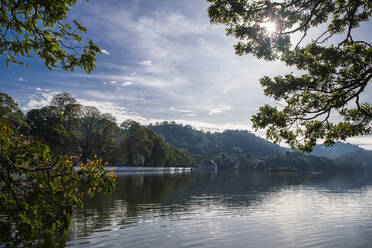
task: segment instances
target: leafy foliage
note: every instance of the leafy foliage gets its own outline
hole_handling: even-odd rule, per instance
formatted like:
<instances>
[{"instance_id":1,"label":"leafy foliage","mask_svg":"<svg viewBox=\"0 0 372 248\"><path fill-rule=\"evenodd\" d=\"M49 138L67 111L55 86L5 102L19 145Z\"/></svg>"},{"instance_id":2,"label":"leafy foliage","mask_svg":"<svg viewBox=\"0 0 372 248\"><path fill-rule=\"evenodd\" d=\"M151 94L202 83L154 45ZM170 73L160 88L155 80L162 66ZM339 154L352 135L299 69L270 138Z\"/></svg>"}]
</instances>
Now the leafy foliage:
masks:
<instances>
[{"instance_id":1,"label":"leafy foliage","mask_svg":"<svg viewBox=\"0 0 372 248\"><path fill-rule=\"evenodd\" d=\"M62 231L68 226L70 217L75 206L82 206L82 198L85 193L91 196L96 192L102 191L109 194L114 190L116 178L112 172L106 171L104 167L108 165L94 155L85 163L80 163L72 156L73 150L69 147L74 144L71 140L71 136L76 128L75 118L66 118L71 116L71 105L75 100L71 98L68 104L63 104L68 111L62 111L61 105L55 104L56 100L68 96L65 92L55 97L52 102L53 106L48 106L30 111L27 116L27 122L17 103L8 95L1 93L0 112L0 228L9 230L9 236L1 236L7 246L12 247L26 245L28 239L32 244L33 236L40 232ZM46 143L52 144L53 150L52 155L49 147ZM73 166L79 166L78 170Z\"/></svg>"},{"instance_id":2,"label":"leafy foliage","mask_svg":"<svg viewBox=\"0 0 372 248\"><path fill-rule=\"evenodd\" d=\"M113 191L115 187L115 177L112 172L105 171L103 161L96 159L84 164L80 164L80 169L76 170L73 166L72 157L63 156L54 159L50 156L49 147L37 141L32 138L16 132L6 120L0 119L0 163L1 167L0 174L0 201L1 225L8 223L16 223L18 230L22 231L15 235L23 235L23 231L28 231L25 233L31 234L46 230L52 231L57 228L62 229L67 226L74 206L82 206L81 199L84 193L93 194L98 191L103 191L109 193Z\"/></svg>"},{"instance_id":3,"label":"leafy foliage","mask_svg":"<svg viewBox=\"0 0 372 248\"><path fill-rule=\"evenodd\" d=\"M167 144L164 139L148 128L142 126L138 123L132 120L127 120L118 126L115 119L111 114L105 113L101 113L96 107L80 105L68 92L63 92L53 97L49 105L38 109L32 109L27 113L26 120L30 128L28 131L31 136L48 144L53 155L57 156L62 154L65 155L73 156L75 163L80 160L84 163L93 159L95 155L116 166L189 166L194 163L186 150L173 147Z\"/></svg>"},{"instance_id":4,"label":"leafy foliage","mask_svg":"<svg viewBox=\"0 0 372 248\"><path fill-rule=\"evenodd\" d=\"M82 45L83 41L82 34L88 30L80 23L74 20L72 25L63 22L71 8L76 4L77 0L50 0L46 1L30 0L5 0L0 2L0 56L4 58L8 66L10 63L17 64L24 64L20 57L27 57L31 58L36 55L44 60L45 65L48 69L63 68L64 70L73 71L76 67L80 67L87 72L91 72L95 67L96 54L102 52L90 39L88 44Z\"/></svg>"},{"instance_id":5,"label":"leafy foliage","mask_svg":"<svg viewBox=\"0 0 372 248\"><path fill-rule=\"evenodd\" d=\"M8 120L10 122L17 128L24 128L28 126L24 120L24 116L19 106L11 97L4 93L0 92L0 118L4 118Z\"/></svg>"},{"instance_id":6,"label":"leafy foliage","mask_svg":"<svg viewBox=\"0 0 372 248\"><path fill-rule=\"evenodd\" d=\"M81 157L83 161L86 161L96 154L100 157L106 158L104 159L110 162L114 162L113 158L116 157L113 152L111 157L110 152L115 148L116 136L119 134L120 130L117 126L114 116L113 118L110 114L102 114L97 108L88 106L81 106L81 115L77 125L76 132L78 136L78 142L75 147L75 150L81 150ZM80 149L76 147L78 145Z\"/></svg>"},{"instance_id":7,"label":"leafy foliage","mask_svg":"<svg viewBox=\"0 0 372 248\"><path fill-rule=\"evenodd\" d=\"M31 128L30 129L30 134L41 139L48 144L53 144L52 151L56 154L61 154L65 152L65 148L69 148L69 146L67 145L69 137L64 125L63 126L64 118L63 114L55 107L51 106L47 106L40 109L33 109L27 113L27 122Z\"/></svg>"},{"instance_id":8,"label":"leafy foliage","mask_svg":"<svg viewBox=\"0 0 372 248\"><path fill-rule=\"evenodd\" d=\"M277 1L207 0L213 4L209 8L209 15L212 23L227 25L227 34L236 37L239 41L235 48L237 55L252 54L259 58L267 60L274 60L279 59L289 66L294 66L305 74L298 76L291 74L272 78L264 77L260 81L266 95L270 96L284 104L282 108L266 105L260 108L258 113L251 118L255 128L267 128L267 137L275 142L286 141L291 147L310 152L315 145L317 140L323 139L325 145L331 145L338 139L344 140L348 137L371 134L372 107L368 102L361 102L362 94L372 78L372 45L366 41L353 39L353 35L362 22L370 21L372 5L371 1L361 0L354 1L336 0L329 1L311 0L301 1L295 0ZM327 27L316 37L311 37L312 41L305 43L306 37L313 27ZM276 24L276 31L269 34L265 28L264 24L269 22ZM293 34L298 34L302 36L296 44L292 44Z\"/></svg>"}]
</instances>

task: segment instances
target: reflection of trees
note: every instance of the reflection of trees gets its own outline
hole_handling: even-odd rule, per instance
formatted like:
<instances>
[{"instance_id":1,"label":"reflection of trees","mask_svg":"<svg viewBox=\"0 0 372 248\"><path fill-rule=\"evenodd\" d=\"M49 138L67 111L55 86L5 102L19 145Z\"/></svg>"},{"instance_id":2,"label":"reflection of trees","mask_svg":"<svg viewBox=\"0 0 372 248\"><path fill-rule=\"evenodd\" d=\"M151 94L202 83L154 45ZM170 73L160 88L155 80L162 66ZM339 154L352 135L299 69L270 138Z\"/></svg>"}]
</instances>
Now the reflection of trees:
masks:
<instances>
[{"instance_id":1,"label":"reflection of trees","mask_svg":"<svg viewBox=\"0 0 372 248\"><path fill-rule=\"evenodd\" d=\"M102 194L98 194L93 198L86 199L84 209L75 212L70 230L74 235L73 239L86 236L93 232L104 228L108 226L129 226L139 218L134 219L133 217L141 217L141 219L150 218L164 214L165 209L161 207L167 199L173 195L181 195L187 188L191 181L191 174L171 175L163 174L165 175L146 175L124 176L119 176L118 180L117 189L112 195L106 196Z\"/></svg>"},{"instance_id":2,"label":"reflection of trees","mask_svg":"<svg viewBox=\"0 0 372 248\"><path fill-rule=\"evenodd\" d=\"M94 198L85 200L86 209L76 211L71 229L77 238L89 235L91 232L103 229L108 226L118 226L123 227L134 225L141 220L149 219L159 216L167 216L171 218L183 215L185 211L197 211L198 207L218 206L232 208L242 208L261 203L270 192L275 192L291 186L306 185L313 187L338 187L335 182L346 185L346 188L360 186L360 181L337 177L322 177L303 174L283 173L220 173L216 174L198 173L178 175L147 175L125 176L119 177L117 191L111 196L98 195Z\"/></svg>"},{"instance_id":3,"label":"reflection of trees","mask_svg":"<svg viewBox=\"0 0 372 248\"><path fill-rule=\"evenodd\" d=\"M113 228L124 228L136 225L141 221L150 220L160 216L165 216L171 220L175 220L186 217L191 213L199 213L200 209L208 210L214 208L225 209L239 213L245 214L247 209L256 209L266 199L275 193L287 188L298 186L316 188L323 188L333 193L343 192L361 188L371 184L370 177L358 176L353 177L347 176L336 176L330 177L293 173L238 173L200 173L169 175L145 175L119 176L116 192L109 196L99 194L94 197L85 199L85 209L76 209L70 229L70 233L58 236L48 235L41 237L44 243L37 247L64 247L66 240L77 240L95 233ZM8 230L6 227L0 230Z\"/></svg>"},{"instance_id":4,"label":"reflection of trees","mask_svg":"<svg viewBox=\"0 0 372 248\"><path fill-rule=\"evenodd\" d=\"M36 236L36 234L31 232L27 227L13 224L8 222L0 222L0 247L7 247L5 248L21 247L54 248L65 247L65 243L68 241L68 237L66 234L66 230L62 230L58 232L49 232L41 233Z\"/></svg>"},{"instance_id":5,"label":"reflection of trees","mask_svg":"<svg viewBox=\"0 0 372 248\"><path fill-rule=\"evenodd\" d=\"M93 232L103 230L107 227L118 226L122 228L134 225L141 221L159 216L166 216L172 218L182 217L187 212L197 211L202 207L213 207L218 206L225 208L238 209L261 204L269 193L276 192L285 188L296 186L307 186L331 189L335 192L341 189L346 191L351 189L363 187L368 184L368 177L362 180L350 177L335 176L331 177L322 177L305 174L281 173L220 173L216 174L204 173L192 173L194 174L170 175L147 175L125 176L119 177L117 191L111 196L98 195L92 199L87 199L85 203L86 209L76 211L70 231L75 235L73 239L86 236Z\"/></svg>"}]
</instances>

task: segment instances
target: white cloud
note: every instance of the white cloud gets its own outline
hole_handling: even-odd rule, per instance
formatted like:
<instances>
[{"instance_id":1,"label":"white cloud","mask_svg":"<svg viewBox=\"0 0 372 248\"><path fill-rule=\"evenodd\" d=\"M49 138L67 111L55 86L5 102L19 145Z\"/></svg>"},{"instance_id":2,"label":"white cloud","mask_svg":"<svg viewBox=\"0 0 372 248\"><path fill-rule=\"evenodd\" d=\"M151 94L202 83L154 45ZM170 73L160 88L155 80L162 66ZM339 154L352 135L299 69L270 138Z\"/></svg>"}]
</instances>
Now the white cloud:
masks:
<instances>
[{"instance_id":1,"label":"white cloud","mask_svg":"<svg viewBox=\"0 0 372 248\"><path fill-rule=\"evenodd\" d=\"M223 105L225 106L219 106L221 107L214 108L209 111L208 115L213 115L222 113L228 111L233 110L233 108L232 107L228 105Z\"/></svg>"},{"instance_id":2,"label":"white cloud","mask_svg":"<svg viewBox=\"0 0 372 248\"><path fill-rule=\"evenodd\" d=\"M31 94L28 98L29 99L26 104L22 107L22 110L26 112L32 109L39 108L41 108L48 105L53 97L55 95L61 92L54 92L47 89L45 89L37 88L35 94Z\"/></svg>"},{"instance_id":3,"label":"white cloud","mask_svg":"<svg viewBox=\"0 0 372 248\"><path fill-rule=\"evenodd\" d=\"M22 82L27 82L27 80L22 77L19 77L18 76L17 81Z\"/></svg>"},{"instance_id":4,"label":"white cloud","mask_svg":"<svg viewBox=\"0 0 372 248\"><path fill-rule=\"evenodd\" d=\"M106 51L108 50L102 49L101 48L101 52L106 55L110 55L110 52Z\"/></svg>"},{"instance_id":5,"label":"white cloud","mask_svg":"<svg viewBox=\"0 0 372 248\"><path fill-rule=\"evenodd\" d=\"M128 119L132 119L138 121L142 121L145 119L138 114L133 112L131 112L126 108L118 105L110 101L101 101L95 100L81 99L79 98L77 99L79 103L85 106L92 106L96 107L103 113L109 113L113 115L116 119L119 124L124 121Z\"/></svg>"},{"instance_id":6,"label":"white cloud","mask_svg":"<svg viewBox=\"0 0 372 248\"><path fill-rule=\"evenodd\" d=\"M171 107L170 110L175 112L184 113L190 113L188 114L193 113L194 113L194 111L185 109L177 109L173 107Z\"/></svg>"},{"instance_id":7,"label":"white cloud","mask_svg":"<svg viewBox=\"0 0 372 248\"><path fill-rule=\"evenodd\" d=\"M252 127L249 125L243 125L231 123L222 123L216 124L208 122L189 120L179 119L174 122L185 125L190 125L196 129L198 130L214 132L222 132L225 130L245 130L252 131Z\"/></svg>"},{"instance_id":8,"label":"white cloud","mask_svg":"<svg viewBox=\"0 0 372 248\"><path fill-rule=\"evenodd\" d=\"M126 87L133 84L131 83L133 82L128 81L123 83L122 82L121 86Z\"/></svg>"},{"instance_id":9,"label":"white cloud","mask_svg":"<svg viewBox=\"0 0 372 248\"><path fill-rule=\"evenodd\" d=\"M144 101L144 98L142 97L138 97L133 95L127 94L110 94L107 92L95 90L86 90L81 92L82 94L83 95L90 98L90 99L94 99L100 101L123 102L122 101L130 102L133 102Z\"/></svg>"},{"instance_id":10,"label":"white cloud","mask_svg":"<svg viewBox=\"0 0 372 248\"><path fill-rule=\"evenodd\" d=\"M152 65L152 61L150 60L147 60L143 61L140 63L141 65L150 66Z\"/></svg>"},{"instance_id":11,"label":"white cloud","mask_svg":"<svg viewBox=\"0 0 372 248\"><path fill-rule=\"evenodd\" d=\"M105 85L109 84L118 85L125 87L130 86L128 85L132 85L132 82L128 81L124 82L125 83L120 83L116 80L110 80L109 82L105 81L102 83Z\"/></svg>"},{"instance_id":12,"label":"white cloud","mask_svg":"<svg viewBox=\"0 0 372 248\"><path fill-rule=\"evenodd\" d=\"M194 117L198 115L195 113L188 113L190 114L185 114L185 116L190 117Z\"/></svg>"},{"instance_id":13,"label":"white cloud","mask_svg":"<svg viewBox=\"0 0 372 248\"><path fill-rule=\"evenodd\" d=\"M347 142L349 142L353 144L358 145L361 147L365 149L372 150L372 136L370 135L366 136L361 136L350 138L347 139Z\"/></svg>"}]
</instances>

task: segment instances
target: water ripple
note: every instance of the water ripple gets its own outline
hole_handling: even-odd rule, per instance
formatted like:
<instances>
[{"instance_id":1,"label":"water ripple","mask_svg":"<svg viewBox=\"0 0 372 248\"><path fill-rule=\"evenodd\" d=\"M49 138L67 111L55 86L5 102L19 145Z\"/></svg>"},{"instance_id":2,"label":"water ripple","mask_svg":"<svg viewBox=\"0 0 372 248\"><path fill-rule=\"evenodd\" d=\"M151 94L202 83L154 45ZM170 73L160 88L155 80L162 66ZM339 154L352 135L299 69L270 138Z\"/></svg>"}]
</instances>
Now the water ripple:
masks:
<instances>
[{"instance_id":1,"label":"water ripple","mask_svg":"<svg viewBox=\"0 0 372 248\"><path fill-rule=\"evenodd\" d=\"M336 180L304 184L295 184L290 181L283 185L266 186L268 178L263 177L262 181L257 187L253 184L243 187L235 187L243 190L236 190L229 188L215 189L219 185L212 181L214 189L200 187L200 182L187 184L187 188L181 188L174 192L170 191L157 197L139 199L132 196L132 191L128 193L124 189L116 195L103 199L99 209L96 202L86 209L76 210L71 231L71 241L66 244L71 247L230 247L317 247L321 248L336 247L354 248L372 247L372 187L368 185L352 188L342 188L343 183ZM225 175L224 182L231 179ZM245 183L245 180L233 183ZM159 187L158 182L151 182ZM135 204L130 199L136 199ZM140 191L145 191L143 186ZM197 187L193 188L194 183Z\"/></svg>"}]
</instances>

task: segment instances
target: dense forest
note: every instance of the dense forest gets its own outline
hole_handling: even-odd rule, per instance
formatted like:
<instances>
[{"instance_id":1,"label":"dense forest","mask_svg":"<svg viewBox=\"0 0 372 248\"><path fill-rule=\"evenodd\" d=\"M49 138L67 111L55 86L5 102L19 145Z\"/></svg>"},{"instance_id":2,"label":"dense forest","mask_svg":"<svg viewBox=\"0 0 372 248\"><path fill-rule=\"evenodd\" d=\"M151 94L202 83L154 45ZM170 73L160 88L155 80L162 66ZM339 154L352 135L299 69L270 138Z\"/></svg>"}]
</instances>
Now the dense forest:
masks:
<instances>
[{"instance_id":1,"label":"dense forest","mask_svg":"<svg viewBox=\"0 0 372 248\"><path fill-rule=\"evenodd\" d=\"M248 131L234 130L227 130L221 133L217 132L213 133L200 131L195 129L188 125L185 126L174 122L161 122L163 123L152 124L148 126L163 137L170 144L188 150L194 159L195 163L198 164L203 165L206 160L212 159L216 161L220 169L226 169L241 168L258 164L266 157L275 154L279 154L285 151L285 149L266 140L258 137Z\"/></svg>"},{"instance_id":2,"label":"dense forest","mask_svg":"<svg viewBox=\"0 0 372 248\"><path fill-rule=\"evenodd\" d=\"M165 121L161 123L151 124L146 127L133 120L127 120L118 125L115 118L110 113L101 113L96 107L80 105L69 93L64 92L54 96L47 106L37 109L33 109L24 114L14 100L4 93L0 93L0 118L9 122L24 135L40 141L49 146L53 156L67 155L72 157L75 164L84 163L98 157L114 166L205 166L207 161L213 160L217 163L220 170L230 170L234 169L266 171L274 167L295 168L302 171L312 171L328 173L360 171L372 168L369 163L370 153L356 146L336 144L338 150L342 149L359 153L361 159L356 159L351 155L347 157L330 156L330 154L338 154L334 148L317 147L311 155L281 147L257 136L247 130L226 130L222 132L206 132L197 130L190 126Z\"/></svg>"},{"instance_id":3,"label":"dense forest","mask_svg":"<svg viewBox=\"0 0 372 248\"><path fill-rule=\"evenodd\" d=\"M111 165L116 166L188 166L192 164L192 160L187 151L168 145L161 136L157 135L153 130L142 126L138 123L132 120L126 120L118 126L114 117L108 113L102 113L95 107L81 105L68 93L64 92L54 96L48 105L39 109L31 109L25 116L15 101L6 94L0 92L0 118L9 122L24 135L40 141L48 145L53 156L67 155L72 157L76 164L82 162L84 163L97 157L102 159Z\"/></svg>"},{"instance_id":4,"label":"dense forest","mask_svg":"<svg viewBox=\"0 0 372 248\"><path fill-rule=\"evenodd\" d=\"M361 163L351 158L329 158L322 156L311 155L296 151L292 151L274 144L251 133L245 130L227 130L221 133L215 133L199 131L188 125L183 125L172 122L163 122L154 124L147 126L160 135L164 137L165 141L172 145L188 150L192 156L196 164L203 165L206 160L212 159L216 161L220 169L230 170L231 169L242 169L266 171L270 168L277 167L282 167L293 168L304 171L330 173L360 171L364 171L372 167L369 163Z\"/></svg>"}]
</instances>

